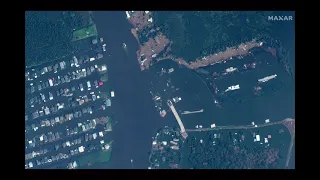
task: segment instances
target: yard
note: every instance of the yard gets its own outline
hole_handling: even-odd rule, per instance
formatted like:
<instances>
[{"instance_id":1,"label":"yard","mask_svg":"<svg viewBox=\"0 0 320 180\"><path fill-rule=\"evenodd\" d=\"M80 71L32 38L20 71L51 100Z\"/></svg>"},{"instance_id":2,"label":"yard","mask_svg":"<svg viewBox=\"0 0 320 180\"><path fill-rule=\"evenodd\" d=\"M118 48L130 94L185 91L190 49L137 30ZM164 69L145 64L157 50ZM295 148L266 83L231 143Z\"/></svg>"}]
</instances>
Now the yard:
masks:
<instances>
[{"instance_id":1,"label":"yard","mask_svg":"<svg viewBox=\"0 0 320 180\"><path fill-rule=\"evenodd\" d=\"M73 40L71 41L76 41L87 38L92 36L96 36L98 35L97 31L96 26L97 25L93 24L89 26L75 31L73 33Z\"/></svg>"}]
</instances>

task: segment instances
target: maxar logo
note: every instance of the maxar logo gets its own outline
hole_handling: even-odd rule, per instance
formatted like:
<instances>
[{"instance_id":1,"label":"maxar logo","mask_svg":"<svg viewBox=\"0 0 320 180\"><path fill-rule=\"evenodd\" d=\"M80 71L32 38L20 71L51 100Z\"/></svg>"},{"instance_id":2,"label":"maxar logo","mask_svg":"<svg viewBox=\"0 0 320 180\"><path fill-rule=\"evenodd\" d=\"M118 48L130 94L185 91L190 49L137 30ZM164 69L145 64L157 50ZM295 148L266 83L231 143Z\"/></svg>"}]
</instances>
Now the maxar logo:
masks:
<instances>
[{"instance_id":1,"label":"maxar logo","mask_svg":"<svg viewBox=\"0 0 320 180\"><path fill-rule=\"evenodd\" d=\"M293 17L291 16L268 16L268 20L271 21L292 21L293 19Z\"/></svg>"}]
</instances>

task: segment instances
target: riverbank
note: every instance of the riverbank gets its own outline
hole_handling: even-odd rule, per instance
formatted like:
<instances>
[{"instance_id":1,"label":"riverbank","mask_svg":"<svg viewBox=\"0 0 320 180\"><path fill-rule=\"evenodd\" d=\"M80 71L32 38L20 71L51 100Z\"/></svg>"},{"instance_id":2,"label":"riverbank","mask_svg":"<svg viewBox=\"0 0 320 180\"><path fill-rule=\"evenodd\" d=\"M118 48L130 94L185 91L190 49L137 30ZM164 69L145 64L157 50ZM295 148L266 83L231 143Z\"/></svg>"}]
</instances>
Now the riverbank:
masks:
<instances>
[{"instance_id":1,"label":"riverbank","mask_svg":"<svg viewBox=\"0 0 320 180\"><path fill-rule=\"evenodd\" d=\"M93 17L99 33L105 40L108 53L106 61L108 68L108 81L113 89L115 96L112 102L112 108L111 110L114 115L113 119L119 123L113 128L112 138L114 140L111 160L100 168L123 169L146 169L149 165L148 161L149 157L150 147L154 133L160 128L165 126L169 122L163 121L154 107L154 103L149 92L149 84L150 78L140 71L139 65L136 58L136 52L139 47L136 40L132 35L130 29L132 28L125 17L125 12L93 12ZM126 54L122 47L123 42L127 45L128 54ZM130 163L133 158L133 164Z\"/></svg>"}]
</instances>

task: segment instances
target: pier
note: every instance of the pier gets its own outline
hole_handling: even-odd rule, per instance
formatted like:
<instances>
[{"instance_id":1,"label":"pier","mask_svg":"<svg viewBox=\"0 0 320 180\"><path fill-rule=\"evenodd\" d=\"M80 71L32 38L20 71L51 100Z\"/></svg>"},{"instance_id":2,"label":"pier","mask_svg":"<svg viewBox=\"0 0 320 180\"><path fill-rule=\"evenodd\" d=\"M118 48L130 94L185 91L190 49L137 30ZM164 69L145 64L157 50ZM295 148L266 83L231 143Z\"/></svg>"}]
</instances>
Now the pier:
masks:
<instances>
[{"instance_id":1,"label":"pier","mask_svg":"<svg viewBox=\"0 0 320 180\"><path fill-rule=\"evenodd\" d=\"M195 111L183 111L181 114L185 115L188 114L201 113L205 111L202 109L201 110Z\"/></svg>"},{"instance_id":2,"label":"pier","mask_svg":"<svg viewBox=\"0 0 320 180\"><path fill-rule=\"evenodd\" d=\"M188 138L186 137L188 136L186 132L183 124L174 106L170 100L168 100L167 103L174 115L176 120L177 120L177 121L180 127L181 133L181 134L184 138Z\"/></svg>"}]
</instances>

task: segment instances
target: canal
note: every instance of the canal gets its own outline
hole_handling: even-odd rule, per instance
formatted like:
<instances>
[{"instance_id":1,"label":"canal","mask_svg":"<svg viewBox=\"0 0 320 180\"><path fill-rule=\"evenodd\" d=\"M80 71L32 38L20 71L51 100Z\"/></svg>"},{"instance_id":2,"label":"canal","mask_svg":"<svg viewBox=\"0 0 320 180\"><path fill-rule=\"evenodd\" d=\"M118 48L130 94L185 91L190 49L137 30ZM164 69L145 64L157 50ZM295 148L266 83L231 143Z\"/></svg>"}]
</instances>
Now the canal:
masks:
<instances>
[{"instance_id":1,"label":"canal","mask_svg":"<svg viewBox=\"0 0 320 180\"><path fill-rule=\"evenodd\" d=\"M111 54L105 58L108 68L109 81L111 89L115 91L115 96L112 102L112 112L114 115L114 119L117 123L113 130L113 137L114 141L111 161L100 168L142 168L146 169L149 165L148 160L149 153L152 141L152 137L158 129L169 123L162 119L154 107L154 103L149 92L149 84L150 80L148 74L141 72L136 57L136 52L138 48L138 44L134 37L130 31L131 26L126 19L124 12L112 12L94 12L93 17L96 24L99 35L104 38L107 47L107 51ZM128 56L122 48L122 43L126 43L128 50ZM129 162L133 158L133 165Z\"/></svg>"}]
</instances>

